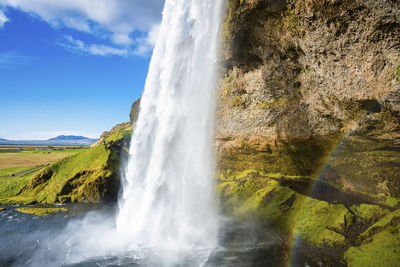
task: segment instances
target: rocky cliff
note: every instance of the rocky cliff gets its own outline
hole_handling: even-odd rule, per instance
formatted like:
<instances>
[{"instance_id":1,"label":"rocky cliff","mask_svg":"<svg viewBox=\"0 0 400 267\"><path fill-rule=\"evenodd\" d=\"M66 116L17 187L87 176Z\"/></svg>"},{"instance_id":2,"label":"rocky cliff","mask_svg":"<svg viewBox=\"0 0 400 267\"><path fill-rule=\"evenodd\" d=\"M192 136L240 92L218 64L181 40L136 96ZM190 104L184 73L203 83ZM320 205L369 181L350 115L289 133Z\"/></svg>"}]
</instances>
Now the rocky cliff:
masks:
<instances>
[{"instance_id":1,"label":"rocky cliff","mask_svg":"<svg viewBox=\"0 0 400 267\"><path fill-rule=\"evenodd\" d=\"M382 262L382 258L369 256L383 253L400 242L399 229L398 215L400 191L400 0L228 0L223 32L223 69L219 88L216 130L219 190L225 212L244 217L253 211L285 233L296 236L312 247L311 252L298 253L317 265L337 265L365 266ZM400 251L395 249L386 255L388 264L398 262Z\"/></svg>"},{"instance_id":2,"label":"rocky cliff","mask_svg":"<svg viewBox=\"0 0 400 267\"><path fill-rule=\"evenodd\" d=\"M216 133L223 156L232 149L252 150L250 154L261 153L265 169L295 175L310 175L318 173L323 165L329 165L325 178L344 187L394 196L400 196L399 186L400 176L400 26L399 1L373 0L318 0L282 1L252 0L246 1L232 0L227 3L227 13L225 19L223 51L225 66L219 92L217 129ZM339 159L335 162L327 162L327 157L334 151ZM353 174L350 178L347 168L341 168L343 159ZM353 151L352 143L357 146L357 151ZM285 160L278 159L283 152ZM230 165L222 159L222 165Z\"/></svg>"}]
</instances>

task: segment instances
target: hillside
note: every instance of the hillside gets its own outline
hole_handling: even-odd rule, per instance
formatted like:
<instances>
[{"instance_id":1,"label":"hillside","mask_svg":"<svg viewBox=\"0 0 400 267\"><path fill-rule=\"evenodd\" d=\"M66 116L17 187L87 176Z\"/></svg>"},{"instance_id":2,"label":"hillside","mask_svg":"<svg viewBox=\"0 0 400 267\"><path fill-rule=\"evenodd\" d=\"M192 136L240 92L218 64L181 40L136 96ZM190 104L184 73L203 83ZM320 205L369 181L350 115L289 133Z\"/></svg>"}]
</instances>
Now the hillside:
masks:
<instances>
[{"instance_id":1,"label":"hillside","mask_svg":"<svg viewBox=\"0 0 400 267\"><path fill-rule=\"evenodd\" d=\"M134 109L131 112L131 117L134 121L118 124L109 131L104 132L96 143L91 144L91 147L73 156L67 157L48 166L43 169L38 173L22 176L21 179L8 178L7 182L3 182L0 187L0 204L45 204L75 202L89 202L93 203L106 202L116 202L119 190L121 170L124 166L124 162L128 157L130 141L133 129L132 125L136 121L139 108L137 101L133 104ZM81 139L83 138L79 136L58 136L56 141L67 141Z\"/></svg>"},{"instance_id":2,"label":"hillside","mask_svg":"<svg viewBox=\"0 0 400 267\"><path fill-rule=\"evenodd\" d=\"M112 133L103 143L72 156L65 158L50 165L32 176L27 176L20 179L9 179L10 183L6 185L9 188L13 188L13 191L0 191L0 204L33 204L37 203L41 204L75 202L89 202L93 203L115 201L118 194L120 183L120 170L123 166L123 161L127 158L129 145L132 129L121 129Z\"/></svg>"}]
</instances>

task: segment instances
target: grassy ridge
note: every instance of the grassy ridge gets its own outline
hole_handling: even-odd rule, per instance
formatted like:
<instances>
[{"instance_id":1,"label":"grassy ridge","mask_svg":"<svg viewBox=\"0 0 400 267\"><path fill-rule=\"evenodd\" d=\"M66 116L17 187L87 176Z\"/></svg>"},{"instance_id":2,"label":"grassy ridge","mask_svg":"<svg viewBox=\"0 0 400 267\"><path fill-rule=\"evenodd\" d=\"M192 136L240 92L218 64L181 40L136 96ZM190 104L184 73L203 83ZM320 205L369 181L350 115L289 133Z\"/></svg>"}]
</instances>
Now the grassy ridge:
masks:
<instances>
[{"instance_id":1,"label":"grassy ridge","mask_svg":"<svg viewBox=\"0 0 400 267\"><path fill-rule=\"evenodd\" d=\"M126 156L127 151L126 147L130 140L132 130L121 130L111 136L106 141L106 143L93 148L81 150L78 154L68 151L70 156L62 159L44 169L35 175L24 177L15 177L16 179L7 178L7 181L0 181L0 188L6 185L16 189L9 193L0 190L0 203L7 204L49 204L59 202L91 202L110 201L116 198L119 185L119 169L121 157Z\"/></svg>"}]
</instances>

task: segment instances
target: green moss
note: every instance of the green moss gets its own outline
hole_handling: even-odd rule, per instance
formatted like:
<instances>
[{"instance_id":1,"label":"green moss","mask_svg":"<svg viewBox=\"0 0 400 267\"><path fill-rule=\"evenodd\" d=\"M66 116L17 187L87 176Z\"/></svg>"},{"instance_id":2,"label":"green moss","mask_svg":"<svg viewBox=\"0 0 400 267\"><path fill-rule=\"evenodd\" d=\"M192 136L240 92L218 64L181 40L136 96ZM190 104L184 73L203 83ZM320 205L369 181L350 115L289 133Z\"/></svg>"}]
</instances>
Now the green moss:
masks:
<instances>
[{"instance_id":1,"label":"green moss","mask_svg":"<svg viewBox=\"0 0 400 267\"><path fill-rule=\"evenodd\" d=\"M400 239L399 228L390 227L391 229L386 230L376 235L372 238L371 242L365 243L358 247L352 247L344 254L344 258L350 267L367 266L383 266L398 266L400 259Z\"/></svg>"},{"instance_id":2,"label":"green moss","mask_svg":"<svg viewBox=\"0 0 400 267\"><path fill-rule=\"evenodd\" d=\"M27 214L30 214L40 216L48 216L48 215L60 212L68 212L68 209L64 208L47 208L29 207L24 207L20 208L17 208L16 211Z\"/></svg>"},{"instance_id":3,"label":"green moss","mask_svg":"<svg viewBox=\"0 0 400 267\"><path fill-rule=\"evenodd\" d=\"M307 242L316 246L329 245L327 246L344 245L346 240L343 234L351 224L353 215L343 205L337 204L330 204L324 201L317 200L300 194L287 187L280 184L279 179L284 177L280 174L268 174L257 172L253 170L247 170L242 172L232 174L228 177L224 177L218 187L217 193L221 196L224 212L233 216L239 219L243 219L253 216L276 227L278 229L285 233L299 235Z\"/></svg>"},{"instance_id":4,"label":"green moss","mask_svg":"<svg viewBox=\"0 0 400 267\"><path fill-rule=\"evenodd\" d=\"M361 237L365 237L359 247L352 247L344 254L344 258L350 267L353 266L397 266L400 261L400 224L398 223L400 220L400 209L386 216L367 230ZM397 226L396 222L397 219Z\"/></svg>"},{"instance_id":5,"label":"green moss","mask_svg":"<svg viewBox=\"0 0 400 267\"><path fill-rule=\"evenodd\" d=\"M381 218L390 213L389 212L389 211L378 206L376 205L362 204L360 205L355 205L350 208L352 212L358 216L368 220L376 220Z\"/></svg>"},{"instance_id":6,"label":"green moss","mask_svg":"<svg viewBox=\"0 0 400 267\"><path fill-rule=\"evenodd\" d=\"M219 195L223 196L224 200L223 207L226 212L230 214L239 214L234 210L240 205L244 202L256 192L260 188L253 179L248 179L249 177L254 176L259 174L249 171L247 172L243 172L236 175L233 175L229 178L228 178L217 186L217 191Z\"/></svg>"},{"instance_id":7,"label":"green moss","mask_svg":"<svg viewBox=\"0 0 400 267\"><path fill-rule=\"evenodd\" d=\"M400 82L400 65L398 65L395 69L394 78L395 76L396 81Z\"/></svg>"},{"instance_id":8,"label":"green moss","mask_svg":"<svg viewBox=\"0 0 400 267\"><path fill-rule=\"evenodd\" d=\"M302 209L302 215L298 226L298 230L301 237L312 244L320 246L326 244L331 246L340 245L344 245L346 240L343 234L345 229L349 227L352 221L352 216L345 206L338 204L331 204L324 201L320 201L313 199L308 199Z\"/></svg>"},{"instance_id":9,"label":"green moss","mask_svg":"<svg viewBox=\"0 0 400 267\"><path fill-rule=\"evenodd\" d=\"M326 161L332 150L336 145L338 137L334 135L318 138L312 138L305 140L293 140L286 142L280 142L273 146L268 147L252 146L245 143L240 148L222 151L219 151L217 158L217 166L219 171L224 172L239 172L247 170L255 170L266 173L280 173L285 175L300 176L312 176L319 173L321 168L325 165Z\"/></svg>"},{"instance_id":10,"label":"green moss","mask_svg":"<svg viewBox=\"0 0 400 267\"><path fill-rule=\"evenodd\" d=\"M392 221L396 221L396 220L400 219L400 210L397 210L387 215L370 227L364 232L359 236L359 240L363 240L367 239L372 236L376 233L381 231L391 225Z\"/></svg>"},{"instance_id":11,"label":"green moss","mask_svg":"<svg viewBox=\"0 0 400 267\"><path fill-rule=\"evenodd\" d=\"M400 202L400 199L396 198L395 198L388 196L387 198L386 196L386 201L383 203L391 207L398 207Z\"/></svg>"}]
</instances>

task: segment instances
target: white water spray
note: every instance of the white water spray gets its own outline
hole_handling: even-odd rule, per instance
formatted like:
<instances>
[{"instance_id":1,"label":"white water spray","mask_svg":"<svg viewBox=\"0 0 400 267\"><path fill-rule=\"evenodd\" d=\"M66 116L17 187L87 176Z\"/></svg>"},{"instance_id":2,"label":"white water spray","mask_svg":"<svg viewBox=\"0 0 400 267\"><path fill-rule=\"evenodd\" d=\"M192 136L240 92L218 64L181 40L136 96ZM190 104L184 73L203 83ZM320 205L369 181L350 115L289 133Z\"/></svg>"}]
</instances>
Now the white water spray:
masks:
<instances>
[{"instance_id":1,"label":"white water spray","mask_svg":"<svg viewBox=\"0 0 400 267\"><path fill-rule=\"evenodd\" d=\"M154 50L144 92L142 97L139 117L135 129L130 149L131 157L129 162L123 187L123 195L120 201L120 212L117 218L117 231L127 236L134 246L143 246L151 248L162 257L168 256L171 261L195 249L208 251L217 245L217 217L215 208L214 177L213 133L215 106L215 94L220 25L224 0L166 0L159 37Z\"/></svg>"}]
</instances>

